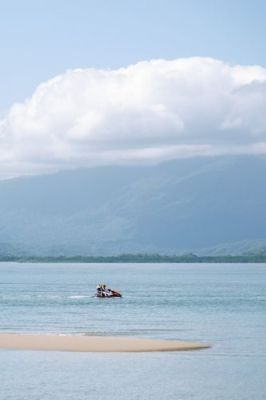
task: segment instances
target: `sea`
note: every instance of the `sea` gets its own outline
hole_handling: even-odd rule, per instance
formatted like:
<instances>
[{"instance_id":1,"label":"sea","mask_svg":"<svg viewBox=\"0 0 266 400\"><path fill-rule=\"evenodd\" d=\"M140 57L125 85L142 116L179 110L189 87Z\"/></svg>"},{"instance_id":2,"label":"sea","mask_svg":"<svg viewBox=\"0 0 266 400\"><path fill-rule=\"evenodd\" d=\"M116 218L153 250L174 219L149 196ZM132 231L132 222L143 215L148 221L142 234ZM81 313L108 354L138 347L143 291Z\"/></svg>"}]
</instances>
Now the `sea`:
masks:
<instances>
[{"instance_id":1,"label":"sea","mask_svg":"<svg viewBox=\"0 0 266 400\"><path fill-rule=\"evenodd\" d=\"M96 335L110 335L204 342L212 348L196 351L150 353L80 353L41 351L0 350L0 400L100 400L104 399L129 400L266 400L266 264L64 264L0 263L0 332ZM105 284L123 293L123 299L98 299L93 297L97 283Z\"/></svg>"}]
</instances>

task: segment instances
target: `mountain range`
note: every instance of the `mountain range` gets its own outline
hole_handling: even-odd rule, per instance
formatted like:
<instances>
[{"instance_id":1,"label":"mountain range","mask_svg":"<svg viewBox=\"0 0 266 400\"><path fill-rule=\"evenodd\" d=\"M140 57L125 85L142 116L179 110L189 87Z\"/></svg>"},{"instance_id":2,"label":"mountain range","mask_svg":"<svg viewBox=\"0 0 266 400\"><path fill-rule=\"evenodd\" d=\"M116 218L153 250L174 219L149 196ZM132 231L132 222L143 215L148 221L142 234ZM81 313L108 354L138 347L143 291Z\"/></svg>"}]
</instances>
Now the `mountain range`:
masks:
<instances>
[{"instance_id":1,"label":"mountain range","mask_svg":"<svg viewBox=\"0 0 266 400\"><path fill-rule=\"evenodd\" d=\"M51 175L17 178L0 182L0 255L68 256L81 255L107 255L133 253L183 254L187 252L194 252L199 255L208 254L218 255L262 251L266 248L266 156L226 156L174 160L155 165L129 166L112 166L66 171Z\"/></svg>"}]
</instances>

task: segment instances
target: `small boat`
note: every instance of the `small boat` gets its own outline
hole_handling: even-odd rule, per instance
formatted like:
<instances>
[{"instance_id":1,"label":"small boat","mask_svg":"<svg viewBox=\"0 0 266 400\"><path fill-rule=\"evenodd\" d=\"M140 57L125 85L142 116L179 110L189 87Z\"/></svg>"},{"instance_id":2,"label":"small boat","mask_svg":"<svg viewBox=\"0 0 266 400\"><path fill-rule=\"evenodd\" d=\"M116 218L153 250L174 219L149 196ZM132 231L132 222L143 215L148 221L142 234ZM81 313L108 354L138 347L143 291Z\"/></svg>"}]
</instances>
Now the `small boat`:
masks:
<instances>
[{"instance_id":1,"label":"small boat","mask_svg":"<svg viewBox=\"0 0 266 400\"><path fill-rule=\"evenodd\" d=\"M100 298L121 298L122 296L120 293L112 289L107 289L105 285L97 285L96 290L95 297Z\"/></svg>"}]
</instances>

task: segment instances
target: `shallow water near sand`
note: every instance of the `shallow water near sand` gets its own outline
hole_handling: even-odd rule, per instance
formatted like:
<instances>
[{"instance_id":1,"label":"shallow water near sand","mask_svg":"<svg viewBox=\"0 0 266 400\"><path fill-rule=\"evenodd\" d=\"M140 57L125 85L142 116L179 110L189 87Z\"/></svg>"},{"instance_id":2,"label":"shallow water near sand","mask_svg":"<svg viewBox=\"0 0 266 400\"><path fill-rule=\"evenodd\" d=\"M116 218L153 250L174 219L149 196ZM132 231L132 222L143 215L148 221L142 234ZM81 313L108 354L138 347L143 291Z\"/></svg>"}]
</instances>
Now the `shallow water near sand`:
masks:
<instances>
[{"instance_id":1,"label":"shallow water near sand","mask_svg":"<svg viewBox=\"0 0 266 400\"><path fill-rule=\"evenodd\" d=\"M106 395L109 399L130 399L210 400L217 399L244 400L249 399L264 400L266 396L265 370L266 366L266 264L238 264L97 264L10 264L1 263L0 268L0 332L13 332L109 335L173 339L211 343L212 349L188 352L145 354L95 354L0 350L1 372L1 382L0 399L40 399L44 400L57 399L96 399ZM91 297L98 282L109 284L123 293L123 299L98 299Z\"/></svg>"}]
</instances>

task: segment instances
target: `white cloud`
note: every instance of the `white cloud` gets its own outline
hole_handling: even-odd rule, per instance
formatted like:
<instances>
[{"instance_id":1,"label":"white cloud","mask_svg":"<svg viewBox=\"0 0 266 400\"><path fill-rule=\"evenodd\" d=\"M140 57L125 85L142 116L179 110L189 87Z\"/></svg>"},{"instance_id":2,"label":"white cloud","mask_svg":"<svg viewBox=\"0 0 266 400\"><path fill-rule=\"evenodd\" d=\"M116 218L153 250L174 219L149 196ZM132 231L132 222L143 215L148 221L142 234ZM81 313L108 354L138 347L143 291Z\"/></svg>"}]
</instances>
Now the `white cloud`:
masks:
<instances>
[{"instance_id":1,"label":"white cloud","mask_svg":"<svg viewBox=\"0 0 266 400\"><path fill-rule=\"evenodd\" d=\"M143 62L122 69L114 70L81 69L71 70L40 85L29 99L21 104L14 104L0 123L0 174L2 178L20 175L42 173L83 166L149 162L155 162L172 158L227 154L266 154L266 69L258 66L231 66L221 61L208 58L188 58L170 61L158 60Z\"/></svg>"}]
</instances>

